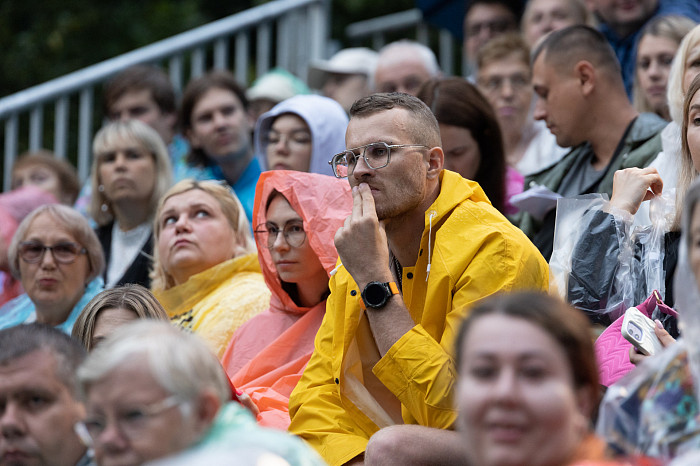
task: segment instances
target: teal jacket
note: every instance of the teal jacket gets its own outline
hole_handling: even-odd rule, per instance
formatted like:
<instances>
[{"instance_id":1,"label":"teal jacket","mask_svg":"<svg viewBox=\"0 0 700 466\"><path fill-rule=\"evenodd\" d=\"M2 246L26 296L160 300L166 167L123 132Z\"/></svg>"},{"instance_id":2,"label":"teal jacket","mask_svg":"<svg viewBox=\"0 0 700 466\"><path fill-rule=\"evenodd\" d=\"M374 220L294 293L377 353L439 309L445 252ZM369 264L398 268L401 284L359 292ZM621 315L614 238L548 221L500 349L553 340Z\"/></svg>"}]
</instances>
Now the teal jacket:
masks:
<instances>
[{"instance_id":1,"label":"teal jacket","mask_svg":"<svg viewBox=\"0 0 700 466\"><path fill-rule=\"evenodd\" d=\"M668 123L653 113L642 113L637 118L628 132L622 148L618 154L611 162L603 178L591 190L578 194L603 193L612 194L613 179L615 171L632 167L646 167L654 160L662 149L660 132ZM525 178L525 189L540 185L544 186L555 192L559 191L563 180L579 158L589 155L592 150L591 145L587 142L573 148L557 163ZM527 235L540 250L547 261L551 255L554 231L555 208L542 221L538 221L528 213L522 213L517 222L522 231Z\"/></svg>"}]
</instances>

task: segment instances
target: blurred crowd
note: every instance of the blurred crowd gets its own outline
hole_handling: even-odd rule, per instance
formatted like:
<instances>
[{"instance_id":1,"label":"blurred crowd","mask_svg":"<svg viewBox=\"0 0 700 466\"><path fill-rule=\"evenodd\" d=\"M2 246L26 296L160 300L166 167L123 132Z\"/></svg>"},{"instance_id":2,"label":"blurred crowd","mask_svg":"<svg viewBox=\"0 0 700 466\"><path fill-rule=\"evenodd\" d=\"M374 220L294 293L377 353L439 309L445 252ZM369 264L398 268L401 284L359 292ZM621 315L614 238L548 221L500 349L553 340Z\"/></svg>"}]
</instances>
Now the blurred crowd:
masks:
<instances>
[{"instance_id":1,"label":"blurred crowd","mask_svg":"<svg viewBox=\"0 0 700 466\"><path fill-rule=\"evenodd\" d=\"M22 154L12 167L11 190L0 194L0 466L47 465L394 465L547 466L700 464L700 180L700 2L692 0L468 0L464 20L465 76L445 76L429 46L404 38L376 50L355 46L311 63L306 81L278 67L246 87L229 70L215 69L191 80L179 97L165 71L154 65L136 65L112 77L102 90L104 124L93 137L91 176L82 182L71 165L48 150Z\"/></svg>"}]
</instances>

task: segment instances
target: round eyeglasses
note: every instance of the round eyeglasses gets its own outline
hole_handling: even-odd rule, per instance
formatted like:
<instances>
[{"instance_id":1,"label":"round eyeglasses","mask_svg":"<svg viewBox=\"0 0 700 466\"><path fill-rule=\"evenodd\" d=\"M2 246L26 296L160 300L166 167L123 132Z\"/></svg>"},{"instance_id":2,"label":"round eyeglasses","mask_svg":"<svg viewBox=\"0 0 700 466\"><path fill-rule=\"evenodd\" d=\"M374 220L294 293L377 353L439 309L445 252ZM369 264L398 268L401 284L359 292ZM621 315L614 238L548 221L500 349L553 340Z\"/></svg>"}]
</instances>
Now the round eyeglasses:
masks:
<instances>
[{"instance_id":1,"label":"round eyeglasses","mask_svg":"<svg viewBox=\"0 0 700 466\"><path fill-rule=\"evenodd\" d=\"M296 247L300 247L304 242L306 238L306 234L303 227L303 222L299 221L290 221L285 224L283 228L281 228L277 225L270 222L258 225L255 230L255 234L258 238L260 243L265 245L269 249L273 248L279 234L282 233L285 240L289 246Z\"/></svg>"},{"instance_id":2,"label":"round eyeglasses","mask_svg":"<svg viewBox=\"0 0 700 466\"><path fill-rule=\"evenodd\" d=\"M390 162L391 150L395 148L414 147L428 148L427 146L419 144L398 144L390 145L384 142L376 142L344 151L333 156L329 163L332 167L334 174L337 178L344 178L353 174L358 159L362 157L369 168L376 170L387 166ZM361 154L357 153L361 150Z\"/></svg>"},{"instance_id":3,"label":"round eyeglasses","mask_svg":"<svg viewBox=\"0 0 700 466\"><path fill-rule=\"evenodd\" d=\"M26 241L19 244L19 256L26 262L32 264L41 262L47 249L51 252L55 261L62 264L70 264L74 262L78 255L87 253L87 250L76 243L70 242L60 242L52 246L48 246L38 241Z\"/></svg>"},{"instance_id":4,"label":"round eyeglasses","mask_svg":"<svg viewBox=\"0 0 700 466\"><path fill-rule=\"evenodd\" d=\"M117 410L112 418L112 422L114 422L121 433L131 440L135 439L142 435L147 424L150 419L164 413L171 408L181 405L186 402L173 395L160 401L143 406L130 407ZM101 435L107 428L109 424L109 416L101 415L89 416L84 420L75 424L74 429L86 446L93 446L98 442Z\"/></svg>"}]
</instances>

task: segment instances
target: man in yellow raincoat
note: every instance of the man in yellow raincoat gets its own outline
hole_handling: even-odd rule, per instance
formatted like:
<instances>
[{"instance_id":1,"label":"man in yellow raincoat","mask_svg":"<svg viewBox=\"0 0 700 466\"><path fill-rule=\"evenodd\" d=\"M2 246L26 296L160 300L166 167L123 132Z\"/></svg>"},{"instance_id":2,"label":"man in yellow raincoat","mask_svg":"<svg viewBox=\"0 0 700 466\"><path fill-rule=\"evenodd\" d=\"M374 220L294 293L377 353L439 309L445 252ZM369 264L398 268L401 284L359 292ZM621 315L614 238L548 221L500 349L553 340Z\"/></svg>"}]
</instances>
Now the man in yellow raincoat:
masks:
<instances>
[{"instance_id":1,"label":"man in yellow raincoat","mask_svg":"<svg viewBox=\"0 0 700 466\"><path fill-rule=\"evenodd\" d=\"M330 282L331 294L327 302L327 311L315 341L315 350L300 381L290 399L291 431L305 439L332 465L362 463L369 438L382 428L400 424L414 424L441 429L451 429L456 417L451 396L456 375L452 349L454 336L463 317L477 300L497 292L519 289L547 289L548 265L530 241L491 205L479 185L443 168L444 159L437 122L427 105L406 94L377 94L358 100L352 107L346 137L347 152L335 155L331 162L337 177L348 176L353 193L353 210L334 238L341 262ZM411 442L409 430L405 444L394 442L396 447L415 455L421 454L421 442Z\"/></svg>"}]
</instances>

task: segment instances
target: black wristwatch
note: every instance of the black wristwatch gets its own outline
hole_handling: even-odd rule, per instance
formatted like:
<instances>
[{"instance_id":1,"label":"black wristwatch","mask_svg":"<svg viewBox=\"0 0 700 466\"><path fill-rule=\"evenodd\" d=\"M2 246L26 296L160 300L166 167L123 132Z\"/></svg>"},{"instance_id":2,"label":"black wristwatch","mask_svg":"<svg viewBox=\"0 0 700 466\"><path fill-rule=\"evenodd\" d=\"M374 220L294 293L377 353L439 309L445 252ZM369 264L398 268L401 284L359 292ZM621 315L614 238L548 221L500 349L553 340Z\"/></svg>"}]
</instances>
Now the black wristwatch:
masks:
<instances>
[{"instance_id":1,"label":"black wristwatch","mask_svg":"<svg viewBox=\"0 0 700 466\"><path fill-rule=\"evenodd\" d=\"M383 308L391 297L392 296L399 293L399 290L395 282L383 282L372 281L367 284L361 294L361 306L364 311L367 307L377 310Z\"/></svg>"}]
</instances>

